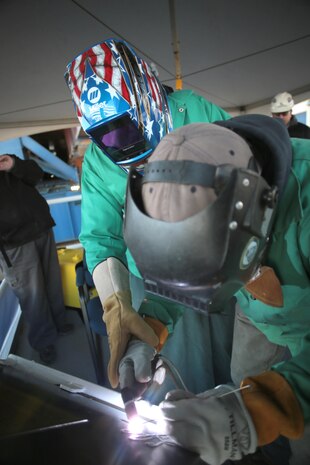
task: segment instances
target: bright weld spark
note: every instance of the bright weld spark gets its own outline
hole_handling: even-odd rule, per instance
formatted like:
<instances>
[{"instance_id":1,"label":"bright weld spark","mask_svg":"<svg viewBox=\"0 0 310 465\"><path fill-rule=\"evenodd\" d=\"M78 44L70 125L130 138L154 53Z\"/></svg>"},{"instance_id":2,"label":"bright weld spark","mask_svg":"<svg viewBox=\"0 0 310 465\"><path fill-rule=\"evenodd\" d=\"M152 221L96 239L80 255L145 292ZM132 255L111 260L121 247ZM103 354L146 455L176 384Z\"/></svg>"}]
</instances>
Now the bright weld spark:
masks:
<instances>
[{"instance_id":1,"label":"bright weld spark","mask_svg":"<svg viewBox=\"0 0 310 465\"><path fill-rule=\"evenodd\" d=\"M131 438L137 437L142 434L158 435L162 434L163 427L162 420L162 413L158 406L151 405L147 402L142 400L143 401L136 402L136 407L138 415L130 420L127 425L129 434Z\"/></svg>"},{"instance_id":2,"label":"bright weld spark","mask_svg":"<svg viewBox=\"0 0 310 465\"><path fill-rule=\"evenodd\" d=\"M135 417L130 419L128 423L128 431L130 434L130 435L134 437L142 433L144 429L145 420L140 417L141 416L137 416Z\"/></svg>"}]
</instances>

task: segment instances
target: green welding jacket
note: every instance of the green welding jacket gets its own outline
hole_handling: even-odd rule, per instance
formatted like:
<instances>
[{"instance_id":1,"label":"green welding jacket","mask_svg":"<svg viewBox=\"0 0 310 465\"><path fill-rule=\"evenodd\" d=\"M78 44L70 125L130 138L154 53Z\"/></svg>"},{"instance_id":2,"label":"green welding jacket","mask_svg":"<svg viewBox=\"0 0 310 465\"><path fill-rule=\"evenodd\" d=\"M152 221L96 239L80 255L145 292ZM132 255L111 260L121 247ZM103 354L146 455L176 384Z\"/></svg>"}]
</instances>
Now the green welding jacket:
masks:
<instances>
[{"instance_id":1,"label":"green welding jacket","mask_svg":"<svg viewBox=\"0 0 310 465\"><path fill-rule=\"evenodd\" d=\"M275 365L272 369L284 376L291 386L301 405L306 423L310 421L310 234L310 140L292 138L293 160L291 171L283 196L280 201L267 255L264 264L273 267L281 283L284 301L283 307L277 308L265 304L253 298L244 288L236 294L239 304L244 312L258 329L262 331L270 341L276 344L289 347L293 357L288 361Z\"/></svg>"},{"instance_id":2,"label":"green welding jacket","mask_svg":"<svg viewBox=\"0 0 310 465\"><path fill-rule=\"evenodd\" d=\"M123 220L127 175L123 170L112 162L95 144L91 143L87 149L84 158L82 172L82 224L79 238L86 252L86 260L91 273L98 264L110 257L114 257L122 261L133 274L140 277L137 267L127 248L123 238ZM229 114L219 107L190 90L181 90L168 95L169 105L172 117L174 129L190 123L212 122L220 120L226 120L230 118ZM162 299L153 296L152 301L156 301L156 305L149 305L147 310L145 304L139 311L162 321L167 327L169 332L173 332L173 327L179 316L179 305L166 302L162 305Z\"/></svg>"}]
</instances>

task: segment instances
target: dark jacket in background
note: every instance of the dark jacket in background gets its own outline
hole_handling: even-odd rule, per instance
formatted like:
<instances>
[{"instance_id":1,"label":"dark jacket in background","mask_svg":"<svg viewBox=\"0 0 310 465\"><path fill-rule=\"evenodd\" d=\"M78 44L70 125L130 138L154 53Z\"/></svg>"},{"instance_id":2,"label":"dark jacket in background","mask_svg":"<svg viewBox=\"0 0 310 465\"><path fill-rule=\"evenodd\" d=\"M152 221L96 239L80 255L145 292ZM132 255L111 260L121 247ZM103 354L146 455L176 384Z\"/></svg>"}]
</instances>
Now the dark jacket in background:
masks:
<instances>
[{"instance_id":1,"label":"dark jacket in background","mask_svg":"<svg viewBox=\"0 0 310 465\"><path fill-rule=\"evenodd\" d=\"M20 246L37 238L44 232L53 227L55 224L46 201L34 186L39 182L43 175L43 171L33 160L22 160L15 156L11 155L15 162L13 168L9 171L0 171L0 249L8 249Z\"/></svg>"},{"instance_id":2,"label":"dark jacket in background","mask_svg":"<svg viewBox=\"0 0 310 465\"><path fill-rule=\"evenodd\" d=\"M310 127L300 122L299 123L297 119L293 114L288 125L288 130L290 137L302 138L306 139L310 139Z\"/></svg>"}]
</instances>

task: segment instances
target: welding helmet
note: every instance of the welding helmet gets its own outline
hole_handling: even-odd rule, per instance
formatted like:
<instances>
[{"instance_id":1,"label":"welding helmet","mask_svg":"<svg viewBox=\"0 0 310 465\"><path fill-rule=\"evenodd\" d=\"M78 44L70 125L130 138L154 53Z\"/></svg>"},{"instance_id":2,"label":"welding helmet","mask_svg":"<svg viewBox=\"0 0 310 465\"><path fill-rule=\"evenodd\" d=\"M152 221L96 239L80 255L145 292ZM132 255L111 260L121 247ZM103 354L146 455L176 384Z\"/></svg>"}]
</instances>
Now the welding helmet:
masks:
<instances>
[{"instance_id":1,"label":"welding helmet","mask_svg":"<svg viewBox=\"0 0 310 465\"><path fill-rule=\"evenodd\" d=\"M263 259L275 216L277 204L286 182L291 164L291 144L285 127L278 121L263 115L248 115L213 124L192 124L178 129L163 138L146 165L143 177L131 167L129 174L125 212L124 233L125 240L143 278L147 291L181 303L197 310L211 312L221 311L227 301L254 275Z\"/></svg>"},{"instance_id":2,"label":"welding helmet","mask_svg":"<svg viewBox=\"0 0 310 465\"><path fill-rule=\"evenodd\" d=\"M148 64L138 56L132 48L126 42L116 39L109 39L102 43L96 44L75 58L67 67L65 78L72 95L76 110L81 126L87 134L112 161L121 167L140 163L150 155L162 137L172 129L172 123L165 90Z\"/></svg>"}]
</instances>

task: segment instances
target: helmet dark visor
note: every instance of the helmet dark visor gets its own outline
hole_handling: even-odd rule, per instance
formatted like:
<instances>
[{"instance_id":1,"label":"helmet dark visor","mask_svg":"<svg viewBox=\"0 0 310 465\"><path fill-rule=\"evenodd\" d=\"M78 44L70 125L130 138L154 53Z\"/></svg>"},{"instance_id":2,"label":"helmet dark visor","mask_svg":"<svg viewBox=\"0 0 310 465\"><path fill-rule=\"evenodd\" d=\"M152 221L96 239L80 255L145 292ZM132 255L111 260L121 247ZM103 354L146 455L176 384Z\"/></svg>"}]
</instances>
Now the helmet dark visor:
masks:
<instances>
[{"instance_id":1,"label":"helmet dark visor","mask_svg":"<svg viewBox=\"0 0 310 465\"><path fill-rule=\"evenodd\" d=\"M139 156L144 153L146 154L151 152L152 148L148 141L145 138L141 130L134 124L129 115L122 115L119 117L111 120L97 127L89 129L87 132L98 146L117 164L125 164L134 163Z\"/></svg>"}]
</instances>

